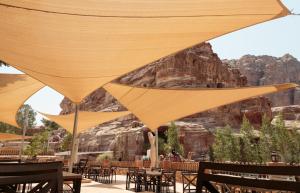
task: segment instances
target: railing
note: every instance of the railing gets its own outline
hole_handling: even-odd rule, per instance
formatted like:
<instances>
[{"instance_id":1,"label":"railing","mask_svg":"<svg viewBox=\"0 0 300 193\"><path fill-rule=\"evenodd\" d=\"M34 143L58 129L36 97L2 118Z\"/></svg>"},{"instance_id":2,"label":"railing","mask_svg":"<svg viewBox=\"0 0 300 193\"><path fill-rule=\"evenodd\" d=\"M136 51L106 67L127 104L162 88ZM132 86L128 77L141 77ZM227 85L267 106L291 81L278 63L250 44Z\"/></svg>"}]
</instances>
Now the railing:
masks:
<instances>
[{"instance_id":1,"label":"railing","mask_svg":"<svg viewBox=\"0 0 300 193\"><path fill-rule=\"evenodd\" d=\"M197 172L199 167L199 163L197 162L175 162L167 161L163 161L161 162L160 163L160 167L164 169L170 169L178 171L186 171ZM146 161L142 161L142 163L139 161L115 161L111 162L111 165L116 167L123 168L136 167L140 167L149 168L150 166L150 161L146 160L148 161L144 160Z\"/></svg>"},{"instance_id":2,"label":"railing","mask_svg":"<svg viewBox=\"0 0 300 193\"><path fill-rule=\"evenodd\" d=\"M111 164L111 166L122 168L136 167L135 166L135 162L133 161L112 161Z\"/></svg>"},{"instance_id":3,"label":"railing","mask_svg":"<svg viewBox=\"0 0 300 193\"><path fill-rule=\"evenodd\" d=\"M0 149L0 155L5 155L3 156L10 155L19 155L20 150L19 149L11 148L4 148Z\"/></svg>"},{"instance_id":4,"label":"railing","mask_svg":"<svg viewBox=\"0 0 300 193\"><path fill-rule=\"evenodd\" d=\"M197 172L199 167L199 163L197 162L171 162L171 169L178 171L186 171Z\"/></svg>"}]
</instances>

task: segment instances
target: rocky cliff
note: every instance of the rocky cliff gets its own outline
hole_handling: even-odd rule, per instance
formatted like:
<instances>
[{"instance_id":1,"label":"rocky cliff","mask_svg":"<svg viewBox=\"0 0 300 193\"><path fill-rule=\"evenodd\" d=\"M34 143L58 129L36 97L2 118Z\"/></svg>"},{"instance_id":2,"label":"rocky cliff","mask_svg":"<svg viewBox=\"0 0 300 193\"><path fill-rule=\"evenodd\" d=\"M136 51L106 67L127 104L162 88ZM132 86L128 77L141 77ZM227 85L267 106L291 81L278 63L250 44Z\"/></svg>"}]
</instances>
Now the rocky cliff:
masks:
<instances>
[{"instance_id":1,"label":"rocky cliff","mask_svg":"<svg viewBox=\"0 0 300 193\"><path fill-rule=\"evenodd\" d=\"M223 62L230 65L234 68L238 68L242 74L246 76L248 81L248 84L254 86L274 84L287 82L300 83L300 62L291 55L287 54L281 57L264 56L260 56L246 55L237 60L224 60ZM300 89L292 90L275 94L270 95L268 96L272 102L274 106L284 106L289 105L300 104Z\"/></svg>"},{"instance_id":2,"label":"rocky cliff","mask_svg":"<svg viewBox=\"0 0 300 193\"><path fill-rule=\"evenodd\" d=\"M122 83L122 84L135 85L146 87L163 87L168 88L173 87L237 87L244 86L248 83L246 77L242 75L238 69L230 66L222 62L212 50L211 45L207 43L204 43L154 62L142 68L128 74L115 81ZM259 124L264 113L272 117L270 101L263 97L259 97L241 102L211 110L206 112L195 114L180 120L177 124L180 129L180 137L186 151L194 151L198 155L203 151L207 151L208 147L213 141L213 136L211 132L216 128L224 126L228 124L237 129L244 114L248 117L253 124ZM143 153L144 149L144 145L147 140L146 135L147 128L133 116L131 115L108 124L104 124L80 135L80 151L109 150L115 150L118 157L122 157L126 159L132 159L133 156ZM98 89L86 98L80 105L80 110L95 111L105 110L112 111L117 111L125 109L109 94L102 89ZM72 104L65 98L61 104L63 115L73 111ZM165 126L162 126L160 130L162 135L165 130ZM183 140L187 138L188 136L189 140ZM195 141L198 143L190 143Z\"/></svg>"},{"instance_id":3,"label":"rocky cliff","mask_svg":"<svg viewBox=\"0 0 300 193\"><path fill-rule=\"evenodd\" d=\"M274 107L273 106L272 111L274 115L274 120L273 118L272 123L275 123L280 114L284 117L283 118L285 125L288 129L294 129L298 131L300 134L300 105L292 105L288 106Z\"/></svg>"}]
</instances>

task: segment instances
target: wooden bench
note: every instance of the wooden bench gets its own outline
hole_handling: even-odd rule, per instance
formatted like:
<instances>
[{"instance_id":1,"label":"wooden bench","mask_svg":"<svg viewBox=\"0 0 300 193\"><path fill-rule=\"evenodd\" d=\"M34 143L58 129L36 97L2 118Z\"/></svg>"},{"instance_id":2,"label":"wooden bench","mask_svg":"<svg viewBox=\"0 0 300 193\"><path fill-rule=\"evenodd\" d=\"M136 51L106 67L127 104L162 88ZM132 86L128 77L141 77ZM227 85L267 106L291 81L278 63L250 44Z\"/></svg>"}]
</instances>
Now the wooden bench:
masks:
<instances>
[{"instance_id":1,"label":"wooden bench","mask_svg":"<svg viewBox=\"0 0 300 193\"><path fill-rule=\"evenodd\" d=\"M18 186L22 185L21 192L24 193L27 186L30 185L30 193L62 193L63 189L62 164L61 162L51 162L47 163L0 163L0 192L7 193L14 193L19 192Z\"/></svg>"},{"instance_id":2,"label":"wooden bench","mask_svg":"<svg viewBox=\"0 0 300 193\"><path fill-rule=\"evenodd\" d=\"M249 188L254 191L257 189L270 190L286 191L290 191L300 193L300 183L297 179L297 176L300 176L300 166L277 166L255 165L247 165L227 163L199 162L199 168L197 182L196 193L202 193L204 186L210 193L219 193L219 189L218 191L215 185L219 183L229 187L235 186L236 187L245 187ZM294 178L291 180L275 180L271 177L275 175L278 176L284 176Z\"/></svg>"}]
</instances>

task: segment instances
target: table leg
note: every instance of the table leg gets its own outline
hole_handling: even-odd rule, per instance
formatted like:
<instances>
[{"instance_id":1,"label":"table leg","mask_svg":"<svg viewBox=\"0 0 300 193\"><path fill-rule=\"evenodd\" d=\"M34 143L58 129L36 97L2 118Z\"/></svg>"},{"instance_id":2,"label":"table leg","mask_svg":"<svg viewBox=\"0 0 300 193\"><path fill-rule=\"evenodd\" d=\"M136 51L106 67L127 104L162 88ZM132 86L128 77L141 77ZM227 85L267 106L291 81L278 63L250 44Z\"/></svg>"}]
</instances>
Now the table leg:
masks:
<instances>
[{"instance_id":1,"label":"table leg","mask_svg":"<svg viewBox=\"0 0 300 193\"><path fill-rule=\"evenodd\" d=\"M81 189L81 179L75 179L77 180L73 180L73 188L75 192L73 193L80 193Z\"/></svg>"},{"instance_id":2,"label":"table leg","mask_svg":"<svg viewBox=\"0 0 300 193\"><path fill-rule=\"evenodd\" d=\"M161 176L157 176L156 179L157 183L156 181L156 193L160 193L161 191Z\"/></svg>"}]
</instances>

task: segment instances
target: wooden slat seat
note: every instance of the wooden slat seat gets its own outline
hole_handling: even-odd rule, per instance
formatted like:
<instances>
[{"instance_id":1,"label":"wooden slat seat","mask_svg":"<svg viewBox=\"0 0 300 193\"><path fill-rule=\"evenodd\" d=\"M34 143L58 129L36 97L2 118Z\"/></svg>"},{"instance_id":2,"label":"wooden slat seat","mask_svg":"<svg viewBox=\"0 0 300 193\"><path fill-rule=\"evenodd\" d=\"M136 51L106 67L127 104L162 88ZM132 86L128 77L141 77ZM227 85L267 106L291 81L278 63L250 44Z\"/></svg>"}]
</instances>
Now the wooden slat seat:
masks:
<instances>
[{"instance_id":1,"label":"wooden slat seat","mask_svg":"<svg viewBox=\"0 0 300 193\"><path fill-rule=\"evenodd\" d=\"M300 182L295 180L276 180L264 177L264 178L259 176L271 176L275 175L286 176L300 176L300 166L277 166L255 165L234 164L230 163L220 163L204 162L200 162L197 180L197 193L201 193L204 187L208 189L212 193L219 193L215 186L213 186L211 182L233 186L240 187L247 187L253 190L258 189L262 189L284 191L292 191L298 193L300 192ZM248 175L232 175L237 173L242 174L246 173Z\"/></svg>"}]
</instances>

